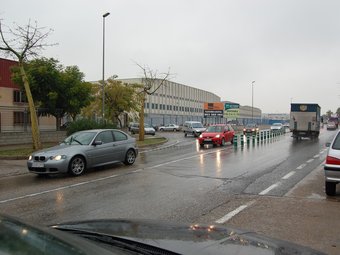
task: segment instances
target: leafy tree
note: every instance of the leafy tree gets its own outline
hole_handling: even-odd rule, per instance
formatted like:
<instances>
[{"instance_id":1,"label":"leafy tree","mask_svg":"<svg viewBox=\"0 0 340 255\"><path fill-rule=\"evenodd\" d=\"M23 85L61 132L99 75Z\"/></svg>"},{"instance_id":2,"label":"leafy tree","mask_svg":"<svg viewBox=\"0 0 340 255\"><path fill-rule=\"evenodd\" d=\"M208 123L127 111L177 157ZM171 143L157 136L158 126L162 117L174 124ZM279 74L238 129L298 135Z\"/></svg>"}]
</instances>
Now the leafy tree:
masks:
<instances>
[{"instance_id":1,"label":"leafy tree","mask_svg":"<svg viewBox=\"0 0 340 255\"><path fill-rule=\"evenodd\" d=\"M105 101L105 116L108 116L110 122L115 124L119 123L119 127L123 127L121 119L122 114L128 112L135 112L139 111L140 103L139 94L137 94L137 89L140 89L142 86L138 84L125 84L120 81L117 81L111 78L106 81L104 89ZM93 112L101 112L102 103L102 99L101 95L102 85L98 84L94 86L94 94L97 95L96 99L87 107L82 111L84 116L89 118L93 117Z\"/></svg>"},{"instance_id":2,"label":"leafy tree","mask_svg":"<svg viewBox=\"0 0 340 255\"><path fill-rule=\"evenodd\" d=\"M114 79L109 79L105 87L105 101L106 109L105 116L110 116L112 123L116 123L117 120L122 128L122 123L120 117L124 112L138 111L139 107L138 101L139 101L136 93L136 89L141 87L141 85L135 84L130 85L121 83L123 82L112 80Z\"/></svg>"},{"instance_id":3,"label":"leafy tree","mask_svg":"<svg viewBox=\"0 0 340 255\"><path fill-rule=\"evenodd\" d=\"M340 107L339 107L336 112L339 117L340 115Z\"/></svg>"},{"instance_id":4,"label":"leafy tree","mask_svg":"<svg viewBox=\"0 0 340 255\"><path fill-rule=\"evenodd\" d=\"M90 104L92 97L92 86L90 83L84 82L84 74L80 72L77 66L69 66L65 68L55 59L39 58L26 63L25 64L25 71L26 69L28 79L31 85L31 91L34 97L35 104L45 109L44 114L49 114L55 116L57 120L57 127L60 127L60 119L67 114L68 114L74 119L80 112L82 108ZM12 80L22 86L22 84L18 68L13 68L13 73Z\"/></svg>"},{"instance_id":5,"label":"leafy tree","mask_svg":"<svg viewBox=\"0 0 340 255\"><path fill-rule=\"evenodd\" d=\"M31 122L32 131L33 149L39 149L42 147L40 137L40 132L38 126L38 121L35 107L34 102L30 88L30 84L25 71L24 64L30 57L35 57L39 55L38 53L47 46L51 46L43 42L48 36L50 34L51 30L47 32L43 32L44 28L39 28L36 22L33 27L30 22L25 26L17 26L13 29L8 28L6 32L4 29L2 23L0 19L0 35L1 39L0 44L0 51L2 51L7 55L13 57L18 60L18 64L20 73L21 80L23 84L28 102L29 106ZM5 35L8 36L5 39Z\"/></svg>"},{"instance_id":6,"label":"leafy tree","mask_svg":"<svg viewBox=\"0 0 340 255\"><path fill-rule=\"evenodd\" d=\"M326 113L327 117L330 118L333 113L331 110L328 110Z\"/></svg>"}]
</instances>

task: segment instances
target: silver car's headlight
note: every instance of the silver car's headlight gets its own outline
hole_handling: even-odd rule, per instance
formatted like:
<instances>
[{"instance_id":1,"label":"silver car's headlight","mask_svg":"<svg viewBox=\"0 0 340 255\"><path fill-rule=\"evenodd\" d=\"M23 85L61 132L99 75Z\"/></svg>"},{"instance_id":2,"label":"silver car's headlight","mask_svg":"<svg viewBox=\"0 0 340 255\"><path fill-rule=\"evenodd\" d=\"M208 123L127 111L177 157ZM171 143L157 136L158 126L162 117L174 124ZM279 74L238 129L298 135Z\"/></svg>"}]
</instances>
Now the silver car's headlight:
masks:
<instances>
[{"instance_id":1,"label":"silver car's headlight","mask_svg":"<svg viewBox=\"0 0 340 255\"><path fill-rule=\"evenodd\" d=\"M32 160L32 159L33 158L31 154L28 158L29 161Z\"/></svg>"},{"instance_id":2,"label":"silver car's headlight","mask_svg":"<svg viewBox=\"0 0 340 255\"><path fill-rule=\"evenodd\" d=\"M52 156L51 155L50 160L54 160L58 161L64 159L66 159L66 155L55 155L57 156Z\"/></svg>"}]
</instances>

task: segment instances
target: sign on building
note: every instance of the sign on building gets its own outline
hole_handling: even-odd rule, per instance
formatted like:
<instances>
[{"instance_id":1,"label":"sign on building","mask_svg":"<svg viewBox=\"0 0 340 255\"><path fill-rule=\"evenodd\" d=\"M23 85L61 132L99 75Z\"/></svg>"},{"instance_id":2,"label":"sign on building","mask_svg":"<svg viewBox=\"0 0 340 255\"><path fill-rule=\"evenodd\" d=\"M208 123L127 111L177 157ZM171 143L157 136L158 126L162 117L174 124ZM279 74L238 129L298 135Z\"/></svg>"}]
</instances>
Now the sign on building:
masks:
<instances>
[{"instance_id":1,"label":"sign on building","mask_svg":"<svg viewBox=\"0 0 340 255\"><path fill-rule=\"evenodd\" d=\"M224 107L223 103L219 102L214 102L212 103L204 103L204 117L221 117L222 119L223 115Z\"/></svg>"},{"instance_id":2,"label":"sign on building","mask_svg":"<svg viewBox=\"0 0 340 255\"><path fill-rule=\"evenodd\" d=\"M224 118L228 119L229 120L237 120L235 119L239 118L239 109L240 105L239 104L231 103L225 103L224 106Z\"/></svg>"}]
</instances>

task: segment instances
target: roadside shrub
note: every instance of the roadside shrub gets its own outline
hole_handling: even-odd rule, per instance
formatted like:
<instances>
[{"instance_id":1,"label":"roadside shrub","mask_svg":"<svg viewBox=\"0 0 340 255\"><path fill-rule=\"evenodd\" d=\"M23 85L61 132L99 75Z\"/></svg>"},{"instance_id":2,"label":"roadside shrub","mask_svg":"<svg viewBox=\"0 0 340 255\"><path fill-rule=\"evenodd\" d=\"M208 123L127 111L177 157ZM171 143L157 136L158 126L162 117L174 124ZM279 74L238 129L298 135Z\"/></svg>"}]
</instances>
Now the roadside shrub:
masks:
<instances>
[{"instance_id":1,"label":"roadside shrub","mask_svg":"<svg viewBox=\"0 0 340 255\"><path fill-rule=\"evenodd\" d=\"M67 136L68 136L75 132L84 130L97 129L105 129L116 128L116 125L106 122L97 122L93 120L89 119L82 119L72 122L67 128Z\"/></svg>"}]
</instances>

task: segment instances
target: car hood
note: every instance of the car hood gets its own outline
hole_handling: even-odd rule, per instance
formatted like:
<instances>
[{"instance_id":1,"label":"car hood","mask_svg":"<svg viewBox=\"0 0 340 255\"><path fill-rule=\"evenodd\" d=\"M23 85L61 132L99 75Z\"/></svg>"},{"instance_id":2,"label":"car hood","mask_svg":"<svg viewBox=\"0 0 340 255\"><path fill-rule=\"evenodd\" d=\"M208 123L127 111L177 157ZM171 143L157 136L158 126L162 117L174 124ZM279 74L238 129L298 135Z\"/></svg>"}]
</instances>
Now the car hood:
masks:
<instances>
[{"instance_id":1,"label":"car hood","mask_svg":"<svg viewBox=\"0 0 340 255\"><path fill-rule=\"evenodd\" d=\"M155 129L150 127L145 127L145 129L144 127L145 131L155 131Z\"/></svg>"},{"instance_id":2,"label":"car hood","mask_svg":"<svg viewBox=\"0 0 340 255\"><path fill-rule=\"evenodd\" d=\"M88 145L69 145L61 144L59 145L41 150L34 153L32 154L37 155L46 155L67 154L72 151L73 152L82 148L88 147Z\"/></svg>"},{"instance_id":3,"label":"car hood","mask_svg":"<svg viewBox=\"0 0 340 255\"><path fill-rule=\"evenodd\" d=\"M222 134L218 132L203 132L202 135L202 137L214 137L219 134Z\"/></svg>"},{"instance_id":4,"label":"car hood","mask_svg":"<svg viewBox=\"0 0 340 255\"><path fill-rule=\"evenodd\" d=\"M92 221L73 222L54 225L53 228L73 233L91 233L109 236L148 245L181 254L245 254L259 255L274 254L325 254L306 247L284 241L261 236L252 232L233 229L220 226L209 226L194 224L172 224L167 222L163 222L150 220L96 220Z\"/></svg>"}]
</instances>

